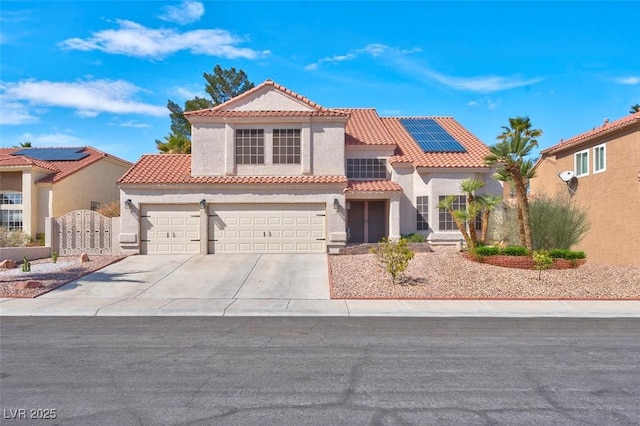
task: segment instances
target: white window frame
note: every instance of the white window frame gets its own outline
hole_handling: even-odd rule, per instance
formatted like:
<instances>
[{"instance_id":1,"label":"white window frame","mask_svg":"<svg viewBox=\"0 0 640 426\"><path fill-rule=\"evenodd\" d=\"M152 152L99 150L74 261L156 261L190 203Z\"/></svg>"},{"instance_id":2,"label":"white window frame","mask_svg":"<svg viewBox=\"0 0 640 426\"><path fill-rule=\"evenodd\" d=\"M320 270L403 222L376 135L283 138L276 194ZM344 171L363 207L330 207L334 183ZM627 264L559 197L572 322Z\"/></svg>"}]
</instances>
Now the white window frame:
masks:
<instances>
[{"instance_id":1,"label":"white window frame","mask_svg":"<svg viewBox=\"0 0 640 426\"><path fill-rule=\"evenodd\" d=\"M574 156L574 167L575 175L576 177L580 177L589 175L589 150L587 149L575 153ZM579 156L582 157L582 155L586 155L586 170L584 173L580 173L578 169L578 160Z\"/></svg>"},{"instance_id":2,"label":"white window frame","mask_svg":"<svg viewBox=\"0 0 640 426\"><path fill-rule=\"evenodd\" d=\"M606 143L604 143L593 147L593 172L594 174L604 172L606 171ZM603 164L603 168L598 168L598 156L597 154L599 149L602 149Z\"/></svg>"}]
</instances>

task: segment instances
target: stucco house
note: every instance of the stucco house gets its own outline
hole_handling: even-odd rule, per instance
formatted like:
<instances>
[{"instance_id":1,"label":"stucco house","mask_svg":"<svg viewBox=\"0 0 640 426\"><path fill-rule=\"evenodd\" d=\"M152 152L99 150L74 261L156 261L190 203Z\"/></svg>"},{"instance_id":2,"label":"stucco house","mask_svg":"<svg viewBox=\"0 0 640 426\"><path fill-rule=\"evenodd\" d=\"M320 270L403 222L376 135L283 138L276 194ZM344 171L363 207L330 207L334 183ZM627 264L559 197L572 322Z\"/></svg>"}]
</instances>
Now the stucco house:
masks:
<instances>
[{"instance_id":1,"label":"stucco house","mask_svg":"<svg viewBox=\"0 0 640 426\"><path fill-rule=\"evenodd\" d=\"M637 222L640 215L640 111L614 121L605 120L604 124L570 138L542 151L536 166L537 176L530 181L531 195L569 193L577 203L586 209L591 227L587 235L574 249L586 251L589 262L601 264L640 264L640 227Z\"/></svg>"},{"instance_id":2,"label":"stucco house","mask_svg":"<svg viewBox=\"0 0 640 426\"><path fill-rule=\"evenodd\" d=\"M456 244L461 236L448 214L436 208L440 197L460 194L460 181L471 176L486 181L486 192L501 193L501 185L490 177L494 170L482 163L489 148L451 117L380 117L374 109L326 108L268 79L253 89L213 108L185 113L192 126L192 155L144 155L120 180L122 209L120 242L123 253L250 253L335 252L347 244L379 241L383 237L398 238L403 234L420 232L435 244Z\"/></svg>"},{"instance_id":3,"label":"stucco house","mask_svg":"<svg viewBox=\"0 0 640 426\"><path fill-rule=\"evenodd\" d=\"M0 226L9 230L21 230L34 237L45 232L45 217L58 217L76 209L98 209L100 205L119 200L119 191L116 182L131 166L129 162L88 146L86 147L30 148L0 148Z\"/></svg>"}]
</instances>

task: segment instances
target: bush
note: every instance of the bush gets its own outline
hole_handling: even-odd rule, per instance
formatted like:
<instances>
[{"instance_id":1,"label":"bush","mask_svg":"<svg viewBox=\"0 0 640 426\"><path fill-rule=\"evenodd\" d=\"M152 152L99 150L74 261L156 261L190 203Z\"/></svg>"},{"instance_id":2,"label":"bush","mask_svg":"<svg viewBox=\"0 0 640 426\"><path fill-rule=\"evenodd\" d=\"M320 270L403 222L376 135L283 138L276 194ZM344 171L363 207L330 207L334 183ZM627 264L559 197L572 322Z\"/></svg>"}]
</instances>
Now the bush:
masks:
<instances>
[{"instance_id":1,"label":"bush","mask_svg":"<svg viewBox=\"0 0 640 426\"><path fill-rule=\"evenodd\" d=\"M541 278L541 274L542 270L546 270L553 264L553 260L548 251L542 250L534 251L532 255L534 261L535 267L539 272L539 281Z\"/></svg>"},{"instance_id":2,"label":"bush","mask_svg":"<svg viewBox=\"0 0 640 426\"><path fill-rule=\"evenodd\" d=\"M509 256L526 256L530 253L528 251L525 247L519 246L507 246L502 250L502 254Z\"/></svg>"},{"instance_id":3,"label":"bush","mask_svg":"<svg viewBox=\"0 0 640 426\"><path fill-rule=\"evenodd\" d=\"M100 207L96 211L96 212L104 216L109 217L119 217L120 215L120 205L119 201L115 201Z\"/></svg>"},{"instance_id":4,"label":"bush","mask_svg":"<svg viewBox=\"0 0 640 426\"><path fill-rule=\"evenodd\" d=\"M403 239L408 243L422 243L426 241L426 239L422 234L416 233L410 233L412 234L408 234L402 235L402 239Z\"/></svg>"},{"instance_id":5,"label":"bush","mask_svg":"<svg viewBox=\"0 0 640 426\"><path fill-rule=\"evenodd\" d=\"M582 251L573 251L565 249L554 249L549 251L549 255L553 258L562 259L572 260L585 259L587 255Z\"/></svg>"},{"instance_id":6,"label":"bush","mask_svg":"<svg viewBox=\"0 0 640 426\"><path fill-rule=\"evenodd\" d=\"M371 253L375 254L378 261L392 277L392 284L395 284L397 280L404 272L408 266L410 260L414 257L414 253L407 247L407 242L405 239L401 239L396 243L391 241L387 238L385 238L375 247L371 248Z\"/></svg>"},{"instance_id":7,"label":"bush","mask_svg":"<svg viewBox=\"0 0 640 426\"><path fill-rule=\"evenodd\" d=\"M26 247L31 241L30 236L25 233L21 230L9 231L5 228L0 228L0 247Z\"/></svg>"},{"instance_id":8,"label":"bush","mask_svg":"<svg viewBox=\"0 0 640 426\"><path fill-rule=\"evenodd\" d=\"M474 250L474 255L479 256L492 256L501 254L501 251L499 247L495 246L482 246L480 247L476 247L475 252Z\"/></svg>"},{"instance_id":9,"label":"bush","mask_svg":"<svg viewBox=\"0 0 640 426\"><path fill-rule=\"evenodd\" d=\"M560 195L553 198L545 197L536 197L530 201L530 218L531 222L533 246L536 250L567 249L582 240L590 228L586 211L578 206L567 196Z\"/></svg>"}]
</instances>

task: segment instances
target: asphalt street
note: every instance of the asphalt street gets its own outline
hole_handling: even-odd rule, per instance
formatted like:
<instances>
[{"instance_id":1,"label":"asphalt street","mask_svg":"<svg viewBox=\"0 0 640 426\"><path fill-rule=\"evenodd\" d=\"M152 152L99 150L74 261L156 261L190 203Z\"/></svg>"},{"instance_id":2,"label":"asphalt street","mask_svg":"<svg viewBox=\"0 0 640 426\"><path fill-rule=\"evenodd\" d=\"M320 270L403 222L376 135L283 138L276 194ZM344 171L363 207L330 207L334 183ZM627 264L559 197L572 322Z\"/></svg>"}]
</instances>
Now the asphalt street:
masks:
<instances>
[{"instance_id":1,"label":"asphalt street","mask_svg":"<svg viewBox=\"0 0 640 426\"><path fill-rule=\"evenodd\" d=\"M516 424L611 425L640 424L640 319L359 318L159 317L2 317L0 321L0 407L2 424L129 425L147 424L296 425ZM35 420L52 414L55 419Z\"/></svg>"}]
</instances>

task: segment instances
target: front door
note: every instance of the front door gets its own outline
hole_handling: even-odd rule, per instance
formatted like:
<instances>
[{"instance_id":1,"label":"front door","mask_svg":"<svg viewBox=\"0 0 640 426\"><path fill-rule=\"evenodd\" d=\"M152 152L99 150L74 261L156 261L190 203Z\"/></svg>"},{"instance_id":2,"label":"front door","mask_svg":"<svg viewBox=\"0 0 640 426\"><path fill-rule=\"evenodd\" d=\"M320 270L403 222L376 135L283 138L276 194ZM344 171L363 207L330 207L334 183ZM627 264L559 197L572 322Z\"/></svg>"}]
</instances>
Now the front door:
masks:
<instances>
[{"instance_id":1,"label":"front door","mask_svg":"<svg viewBox=\"0 0 640 426\"><path fill-rule=\"evenodd\" d=\"M378 242L387 235L386 226L386 200L362 201L349 200L348 221L349 233L350 237L348 242L352 244L365 243L374 243Z\"/></svg>"}]
</instances>

